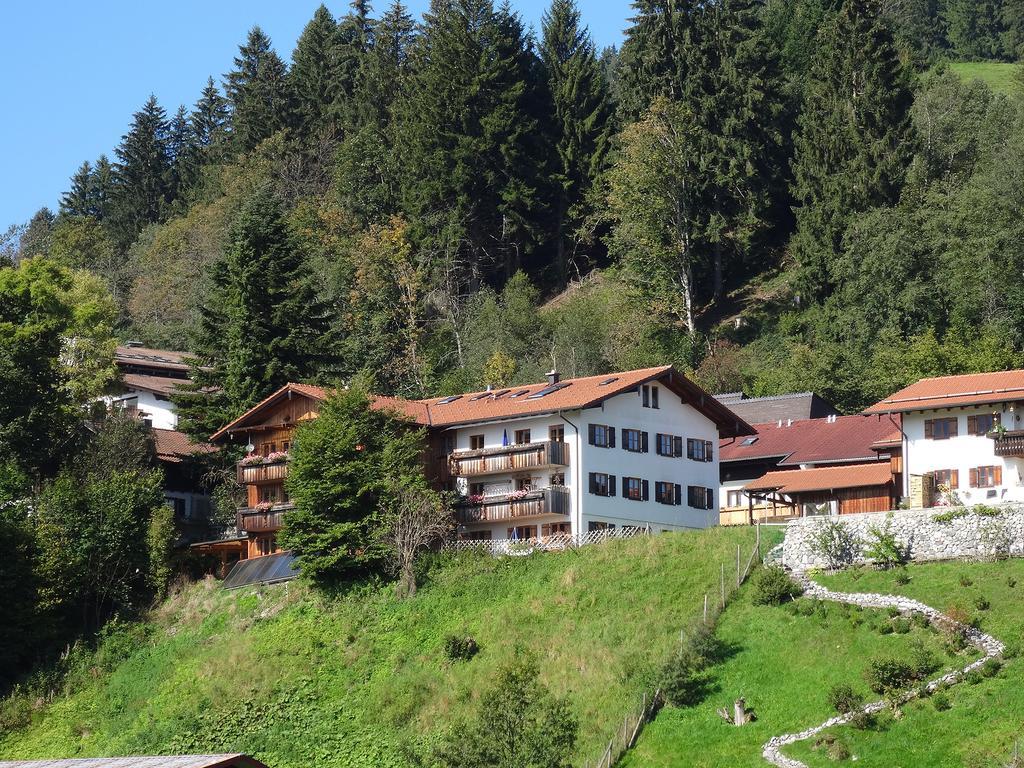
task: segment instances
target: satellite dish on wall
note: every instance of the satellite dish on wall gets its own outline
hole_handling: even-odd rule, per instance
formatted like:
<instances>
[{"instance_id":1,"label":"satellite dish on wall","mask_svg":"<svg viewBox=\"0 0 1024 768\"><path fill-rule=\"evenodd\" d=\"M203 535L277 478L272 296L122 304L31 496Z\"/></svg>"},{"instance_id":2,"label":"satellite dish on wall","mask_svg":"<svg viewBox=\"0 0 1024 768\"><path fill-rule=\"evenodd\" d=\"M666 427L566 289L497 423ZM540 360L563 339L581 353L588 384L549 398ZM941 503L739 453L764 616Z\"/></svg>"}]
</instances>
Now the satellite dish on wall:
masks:
<instances>
[{"instance_id":1,"label":"satellite dish on wall","mask_svg":"<svg viewBox=\"0 0 1024 768\"><path fill-rule=\"evenodd\" d=\"M245 451L246 449L247 453L251 453L255 450L255 446L250 442L245 446Z\"/></svg>"}]
</instances>

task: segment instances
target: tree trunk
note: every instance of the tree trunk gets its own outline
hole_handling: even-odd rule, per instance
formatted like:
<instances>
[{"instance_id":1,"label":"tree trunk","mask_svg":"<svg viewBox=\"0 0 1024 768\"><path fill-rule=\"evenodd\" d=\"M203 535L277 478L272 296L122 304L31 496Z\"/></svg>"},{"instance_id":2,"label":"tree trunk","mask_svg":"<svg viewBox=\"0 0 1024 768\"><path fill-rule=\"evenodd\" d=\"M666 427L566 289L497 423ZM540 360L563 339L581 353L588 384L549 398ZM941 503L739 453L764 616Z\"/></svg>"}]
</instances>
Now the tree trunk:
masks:
<instances>
[{"instance_id":1,"label":"tree trunk","mask_svg":"<svg viewBox=\"0 0 1024 768\"><path fill-rule=\"evenodd\" d=\"M717 240L714 245L713 278L713 298L716 300L720 298L723 290L723 252L721 240Z\"/></svg>"}]
</instances>

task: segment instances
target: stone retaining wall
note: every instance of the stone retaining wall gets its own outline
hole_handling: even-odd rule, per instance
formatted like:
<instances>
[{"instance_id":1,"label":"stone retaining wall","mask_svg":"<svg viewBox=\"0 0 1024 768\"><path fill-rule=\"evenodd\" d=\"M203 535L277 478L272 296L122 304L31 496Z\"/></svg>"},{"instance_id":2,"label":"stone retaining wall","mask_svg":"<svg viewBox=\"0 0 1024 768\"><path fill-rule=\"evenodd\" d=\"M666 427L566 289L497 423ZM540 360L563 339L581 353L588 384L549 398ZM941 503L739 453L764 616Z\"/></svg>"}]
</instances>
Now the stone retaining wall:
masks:
<instances>
[{"instance_id":1,"label":"stone retaining wall","mask_svg":"<svg viewBox=\"0 0 1024 768\"><path fill-rule=\"evenodd\" d=\"M816 527L828 521L837 521L846 527L860 542L851 554L852 564L869 562L863 550L871 540L870 528L883 528L887 523L901 546L908 549L910 559L916 561L959 559L984 559L1002 556L1024 556L1024 506L1017 504L1005 504L993 507L975 508L944 508L909 510L898 510L891 513L844 515L833 518L814 517L797 519L788 524L783 549L783 564L796 571L829 566L814 549L811 543ZM952 520L941 520L941 515L954 515Z\"/></svg>"}]
</instances>

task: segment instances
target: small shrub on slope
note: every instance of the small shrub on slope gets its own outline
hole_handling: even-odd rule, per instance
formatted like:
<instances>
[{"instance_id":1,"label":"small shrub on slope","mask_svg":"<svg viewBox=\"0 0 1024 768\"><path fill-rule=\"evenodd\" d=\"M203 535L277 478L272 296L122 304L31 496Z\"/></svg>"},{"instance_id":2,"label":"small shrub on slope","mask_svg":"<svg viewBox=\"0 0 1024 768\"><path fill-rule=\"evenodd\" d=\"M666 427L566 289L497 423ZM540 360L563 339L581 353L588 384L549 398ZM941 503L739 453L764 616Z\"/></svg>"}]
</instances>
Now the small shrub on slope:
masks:
<instances>
[{"instance_id":1,"label":"small shrub on slope","mask_svg":"<svg viewBox=\"0 0 1024 768\"><path fill-rule=\"evenodd\" d=\"M711 680L710 670L717 660L720 648L711 628L701 625L682 646L669 658L660 671L658 678L658 684L667 702L676 707L691 706L700 702L708 692Z\"/></svg>"},{"instance_id":2,"label":"small shrub on slope","mask_svg":"<svg viewBox=\"0 0 1024 768\"><path fill-rule=\"evenodd\" d=\"M475 639L467 635L450 635L445 639L444 646L445 657L450 661L467 661L473 658L479 652L479 647Z\"/></svg>"},{"instance_id":3,"label":"small shrub on slope","mask_svg":"<svg viewBox=\"0 0 1024 768\"><path fill-rule=\"evenodd\" d=\"M776 565L772 565L759 569L755 574L752 581L752 600L755 605L777 605L800 596L803 592L802 588L792 579L784 569Z\"/></svg>"},{"instance_id":4,"label":"small shrub on slope","mask_svg":"<svg viewBox=\"0 0 1024 768\"><path fill-rule=\"evenodd\" d=\"M863 705L863 696L858 693L848 684L839 684L832 687L828 693L828 703L838 714L843 714L857 710Z\"/></svg>"}]
</instances>

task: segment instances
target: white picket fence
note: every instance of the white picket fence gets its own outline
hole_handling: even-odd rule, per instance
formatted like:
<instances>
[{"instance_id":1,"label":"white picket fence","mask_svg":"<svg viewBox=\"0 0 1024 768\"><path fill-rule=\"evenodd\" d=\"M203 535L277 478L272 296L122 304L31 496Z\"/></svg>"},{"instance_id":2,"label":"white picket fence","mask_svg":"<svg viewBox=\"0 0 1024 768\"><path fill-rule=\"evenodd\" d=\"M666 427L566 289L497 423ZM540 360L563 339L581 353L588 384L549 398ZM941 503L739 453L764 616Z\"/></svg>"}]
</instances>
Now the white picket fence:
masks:
<instances>
[{"instance_id":1,"label":"white picket fence","mask_svg":"<svg viewBox=\"0 0 1024 768\"><path fill-rule=\"evenodd\" d=\"M651 535L653 530L648 526L641 527L625 526L620 528L599 530L576 534L555 534L543 537L523 539L479 540L449 540L442 547L443 552L477 551L495 556L524 556L536 552L558 552L618 539L625 539L643 535Z\"/></svg>"}]
</instances>

